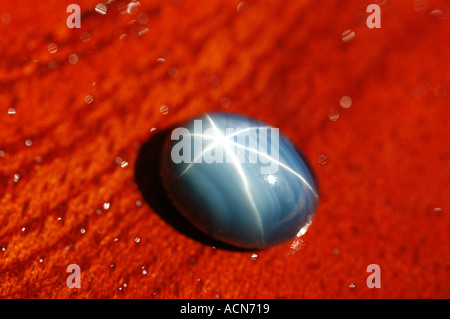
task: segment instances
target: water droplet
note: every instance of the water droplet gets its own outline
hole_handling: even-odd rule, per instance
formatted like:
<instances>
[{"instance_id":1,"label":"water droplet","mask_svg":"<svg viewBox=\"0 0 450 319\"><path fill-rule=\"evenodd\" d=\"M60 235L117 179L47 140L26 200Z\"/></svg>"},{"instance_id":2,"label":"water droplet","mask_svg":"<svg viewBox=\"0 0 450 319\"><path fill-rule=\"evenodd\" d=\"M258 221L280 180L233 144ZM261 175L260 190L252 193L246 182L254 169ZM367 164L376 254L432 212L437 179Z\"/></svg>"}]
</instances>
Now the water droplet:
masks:
<instances>
[{"instance_id":1,"label":"water droplet","mask_svg":"<svg viewBox=\"0 0 450 319\"><path fill-rule=\"evenodd\" d=\"M121 34L119 38L120 42L121 41L127 40L125 39L129 36L125 33L123 34Z\"/></svg>"},{"instance_id":2,"label":"water droplet","mask_svg":"<svg viewBox=\"0 0 450 319\"><path fill-rule=\"evenodd\" d=\"M142 201L140 200L136 200L135 204L136 204L137 207L141 207L142 205Z\"/></svg>"},{"instance_id":3,"label":"water droplet","mask_svg":"<svg viewBox=\"0 0 450 319\"><path fill-rule=\"evenodd\" d=\"M167 61L163 58L157 58L156 61L159 62L164 62Z\"/></svg>"},{"instance_id":4,"label":"water droplet","mask_svg":"<svg viewBox=\"0 0 450 319\"><path fill-rule=\"evenodd\" d=\"M1 249L4 253L6 251L6 247L2 247Z\"/></svg>"},{"instance_id":5,"label":"water droplet","mask_svg":"<svg viewBox=\"0 0 450 319\"><path fill-rule=\"evenodd\" d=\"M152 128L151 127L150 132L154 132L156 129L157 128Z\"/></svg>"},{"instance_id":6,"label":"water droplet","mask_svg":"<svg viewBox=\"0 0 450 319\"><path fill-rule=\"evenodd\" d=\"M427 9L429 5L428 0L414 0L413 7L414 7L414 11L419 12L423 12Z\"/></svg>"},{"instance_id":7,"label":"water droplet","mask_svg":"<svg viewBox=\"0 0 450 319\"><path fill-rule=\"evenodd\" d=\"M355 288L356 287L354 283L350 283L349 286L349 288Z\"/></svg>"},{"instance_id":8,"label":"water droplet","mask_svg":"<svg viewBox=\"0 0 450 319\"><path fill-rule=\"evenodd\" d=\"M224 97L220 99L220 103L221 107L228 108L230 106L231 102L227 97Z\"/></svg>"},{"instance_id":9,"label":"water droplet","mask_svg":"<svg viewBox=\"0 0 450 319\"><path fill-rule=\"evenodd\" d=\"M236 8L236 9L238 13L243 13L248 9L248 5L244 2L239 2Z\"/></svg>"},{"instance_id":10,"label":"water droplet","mask_svg":"<svg viewBox=\"0 0 450 319\"><path fill-rule=\"evenodd\" d=\"M85 98L85 102L88 104L91 104L94 100L94 99L91 95L87 95Z\"/></svg>"},{"instance_id":11,"label":"water droplet","mask_svg":"<svg viewBox=\"0 0 450 319\"><path fill-rule=\"evenodd\" d=\"M53 60L52 60L48 62L48 66L49 70L55 70L57 67L57 62Z\"/></svg>"},{"instance_id":12,"label":"water droplet","mask_svg":"<svg viewBox=\"0 0 450 319\"><path fill-rule=\"evenodd\" d=\"M351 107L352 103L352 101L351 97L347 96L344 96L340 99L340 103L341 107L346 109L350 107Z\"/></svg>"},{"instance_id":13,"label":"water droplet","mask_svg":"<svg viewBox=\"0 0 450 319\"><path fill-rule=\"evenodd\" d=\"M78 56L75 54L71 54L69 57L69 63L74 64L76 64L78 61Z\"/></svg>"},{"instance_id":14,"label":"water droplet","mask_svg":"<svg viewBox=\"0 0 450 319\"><path fill-rule=\"evenodd\" d=\"M256 261L258 257L258 255L254 253L251 255L251 259L254 261Z\"/></svg>"},{"instance_id":15,"label":"water droplet","mask_svg":"<svg viewBox=\"0 0 450 319\"><path fill-rule=\"evenodd\" d=\"M209 82L211 86L216 86L220 85L220 78L216 75L214 75L210 77Z\"/></svg>"},{"instance_id":16,"label":"water droplet","mask_svg":"<svg viewBox=\"0 0 450 319\"><path fill-rule=\"evenodd\" d=\"M172 68L169 68L168 73L171 78L175 78L179 75L179 71L178 68L174 67L170 67Z\"/></svg>"},{"instance_id":17,"label":"water droplet","mask_svg":"<svg viewBox=\"0 0 450 319\"><path fill-rule=\"evenodd\" d=\"M142 272L143 275L146 275L147 274L147 270L143 269Z\"/></svg>"},{"instance_id":18,"label":"water droplet","mask_svg":"<svg viewBox=\"0 0 450 319\"><path fill-rule=\"evenodd\" d=\"M328 114L329 119L332 121L337 121L339 118L339 112L335 109L331 109Z\"/></svg>"},{"instance_id":19,"label":"water droplet","mask_svg":"<svg viewBox=\"0 0 450 319\"><path fill-rule=\"evenodd\" d=\"M168 114L169 109L168 106L164 105L161 105L160 108L160 113L165 115Z\"/></svg>"},{"instance_id":20,"label":"water droplet","mask_svg":"<svg viewBox=\"0 0 450 319\"><path fill-rule=\"evenodd\" d=\"M119 156L114 159L116 160L114 160L117 165L120 165L122 163L123 159Z\"/></svg>"},{"instance_id":21,"label":"water droplet","mask_svg":"<svg viewBox=\"0 0 450 319\"><path fill-rule=\"evenodd\" d=\"M435 209L434 207L434 212L437 217L440 217L442 214L442 208L438 207L436 207Z\"/></svg>"},{"instance_id":22,"label":"water droplet","mask_svg":"<svg viewBox=\"0 0 450 319\"><path fill-rule=\"evenodd\" d=\"M20 230L23 232L27 229L24 227Z\"/></svg>"},{"instance_id":23,"label":"water droplet","mask_svg":"<svg viewBox=\"0 0 450 319\"><path fill-rule=\"evenodd\" d=\"M8 110L8 114L11 115L15 115L16 114L16 110L13 108L9 108Z\"/></svg>"},{"instance_id":24,"label":"water droplet","mask_svg":"<svg viewBox=\"0 0 450 319\"><path fill-rule=\"evenodd\" d=\"M337 254L338 256L340 252L339 249L335 248L334 250L333 248L333 254L337 256Z\"/></svg>"},{"instance_id":25,"label":"water droplet","mask_svg":"<svg viewBox=\"0 0 450 319\"><path fill-rule=\"evenodd\" d=\"M86 43L90 41L91 40L91 36L89 32L84 32L80 37L81 41L84 43Z\"/></svg>"},{"instance_id":26,"label":"water droplet","mask_svg":"<svg viewBox=\"0 0 450 319\"><path fill-rule=\"evenodd\" d=\"M290 247L289 251L289 255L293 255L299 251L305 245L304 241L300 238L295 238L297 239L294 239Z\"/></svg>"},{"instance_id":27,"label":"water droplet","mask_svg":"<svg viewBox=\"0 0 450 319\"><path fill-rule=\"evenodd\" d=\"M148 27L141 27L140 29L139 27L138 35L141 36L147 33L148 33L149 29Z\"/></svg>"},{"instance_id":28,"label":"water droplet","mask_svg":"<svg viewBox=\"0 0 450 319\"><path fill-rule=\"evenodd\" d=\"M11 15L9 13L5 13L3 14L2 14L1 18L1 22L4 24L9 24L11 21Z\"/></svg>"},{"instance_id":29,"label":"water droplet","mask_svg":"<svg viewBox=\"0 0 450 319\"><path fill-rule=\"evenodd\" d=\"M355 32L351 30L347 30L342 33L342 40L346 43L347 43L354 39L355 37Z\"/></svg>"},{"instance_id":30,"label":"water droplet","mask_svg":"<svg viewBox=\"0 0 450 319\"><path fill-rule=\"evenodd\" d=\"M1 158L5 157L6 153L4 151L0 150L0 157L3 157Z\"/></svg>"},{"instance_id":31,"label":"water droplet","mask_svg":"<svg viewBox=\"0 0 450 319\"><path fill-rule=\"evenodd\" d=\"M58 217L57 220L60 221L62 220L62 217Z\"/></svg>"},{"instance_id":32,"label":"water droplet","mask_svg":"<svg viewBox=\"0 0 450 319\"><path fill-rule=\"evenodd\" d=\"M81 231L80 232L83 234L87 231L83 228L79 230Z\"/></svg>"},{"instance_id":33,"label":"water droplet","mask_svg":"<svg viewBox=\"0 0 450 319\"><path fill-rule=\"evenodd\" d=\"M109 202L105 202L103 205L103 209L105 210L109 210L109 209L111 205Z\"/></svg>"},{"instance_id":34,"label":"water droplet","mask_svg":"<svg viewBox=\"0 0 450 319\"><path fill-rule=\"evenodd\" d=\"M430 14L432 17L440 19L446 19L448 15L448 13L443 11L439 9L435 9L437 10L432 10Z\"/></svg>"},{"instance_id":35,"label":"water droplet","mask_svg":"<svg viewBox=\"0 0 450 319\"><path fill-rule=\"evenodd\" d=\"M149 16L145 13L140 13L137 17L137 22L140 24L144 25L148 23L149 21Z\"/></svg>"},{"instance_id":36,"label":"water droplet","mask_svg":"<svg viewBox=\"0 0 450 319\"><path fill-rule=\"evenodd\" d=\"M25 142L25 145L29 147L32 146L33 143L31 139L27 139Z\"/></svg>"},{"instance_id":37,"label":"water droplet","mask_svg":"<svg viewBox=\"0 0 450 319\"><path fill-rule=\"evenodd\" d=\"M327 164L327 160L328 160L327 156L324 154L322 154L318 156L318 162L323 165Z\"/></svg>"},{"instance_id":38,"label":"water droplet","mask_svg":"<svg viewBox=\"0 0 450 319\"><path fill-rule=\"evenodd\" d=\"M104 3L100 3L96 5L95 10L96 12L101 14L104 15L107 13L107 8L105 4Z\"/></svg>"},{"instance_id":39,"label":"water droplet","mask_svg":"<svg viewBox=\"0 0 450 319\"><path fill-rule=\"evenodd\" d=\"M137 141L135 142L133 142L132 146L135 150L139 150L141 146L141 143Z\"/></svg>"},{"instance_id":40,"label":"water droplet","mask_svg":"<svg viewBox=\"0 0 450 319\"><path fill-rule=\"evenodd\" d=\"M136 237L135 240L136 243L139 243L141 239L139 238L141 237Z\"/></svg>"},{"instance_id":41,"label":"water droplet","mask_svg":"<svg viewBox=\"0 0 450 319\"><path fill-rule=\"evenodd\" d=\"M13 181L17 183L18 182L20 178L19 173L18 175L17 173L13 175Z\"/></svg>"},{"instance_id":42,"label":"water droplet","mask_svg":"<svg viewBox=\"0 0 450 319\"><path fill-rule=\"evenodd\" d=\"M114 238L114 242L117 242L119 239L120 238Z\"/></svg>"},{"instance_id":43,"label":"water droplet","mask_svg":"<svg viewBox=\"0 0 450 319\"><path fill-rule=\"evenodd\" d=\"M121 165L122 168L124 168L128 166L128 162L126 161L122 161L120 165Z\"/></svg>"},{"instance_id":44,"label":"water droplet","mask_svg":"<svg viewBox=\"0 0 450 319\"><path fill-rule=\"evenodd\" d=\"M434 93L436 97L441 98L445 97L447 93L447 89L445 85L439 84L441 85L437 85L434 89Z\"/></svg>"},{"instance_id":45,"label":"water droplet","mask_svg":"<svg viewBox=\"0 0 450 319\"><path fill-rule=\"evenodd\" d=\"M39 262L42 263L43 261L42 257L41 259L40 257Z\"/></svg>"},{"instance_id":46,"label":"water droplet","mask_svg":"<svg viewBox=\"0 0 450 319\"><path fill-rule=\"evenodd\" d=\"M127 7L127 13L133 15L137 14L137 13L139 9L140 3L138 2L130 2Z\"/></svg>"},{"instance_id":47,"label":"water droplet","mask_svg":"<svg viewBox=\"0 0 450 319\"><path fill-rule=\"evenodd\" d=\"M48 52L52 54L56 53L58 48L57 49L57 45L54 43L50 43L48 46Z\"/></svg>"},{"instance_id":48,"label":"water droplet","mask_svg":"<svg viewBox=\"0 0 450 319\"><path fill-rule=\"evenodd\" d=\"M125 15L123 14L127 14L128 5L129 4L125 2L121 2L118 7L118 9L120 13L120 14Z\"/></svg>"}]
</instances>

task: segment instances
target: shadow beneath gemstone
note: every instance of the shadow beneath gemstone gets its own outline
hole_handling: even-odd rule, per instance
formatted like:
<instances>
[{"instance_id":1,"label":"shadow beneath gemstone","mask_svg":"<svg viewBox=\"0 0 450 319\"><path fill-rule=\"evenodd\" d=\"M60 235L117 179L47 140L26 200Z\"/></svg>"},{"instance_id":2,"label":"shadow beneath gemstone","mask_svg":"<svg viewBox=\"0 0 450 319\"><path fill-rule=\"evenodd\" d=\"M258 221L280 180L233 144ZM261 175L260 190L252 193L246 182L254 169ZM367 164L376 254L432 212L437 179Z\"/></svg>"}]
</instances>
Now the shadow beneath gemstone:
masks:
<instances>
[{"instance_id":1,"label":"shadow beneath gemstone","mask_svg":"<svg viewBox=\"0 0 450 319\"><path fill-rule=\"evenodd\" d=\"M252 250L237 247L218 241L204 233L197 228L186 219L173 204L166 194L159 172L159 162L163 150L164 142L175 127L172 127L162 131L155 133L146 143L142 145L135 163L135 179L139 189L143 196L144 200L148 203L155 213L159 215L165 222L184 235L206 245L221 249L233 251L248 252Z\"/></svg>"}]
</instances>

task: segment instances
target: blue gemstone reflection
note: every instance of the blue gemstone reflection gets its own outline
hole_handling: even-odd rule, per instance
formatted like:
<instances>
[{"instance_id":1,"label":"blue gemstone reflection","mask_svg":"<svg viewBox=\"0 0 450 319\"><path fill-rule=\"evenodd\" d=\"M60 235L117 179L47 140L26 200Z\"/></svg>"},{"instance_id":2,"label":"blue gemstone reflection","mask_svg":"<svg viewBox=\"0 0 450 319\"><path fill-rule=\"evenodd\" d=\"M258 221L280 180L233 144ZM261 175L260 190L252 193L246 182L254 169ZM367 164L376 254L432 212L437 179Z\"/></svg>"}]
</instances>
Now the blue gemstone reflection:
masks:
<instances>
[{"instance_id":1,"label":"blue gemstone reflection","mask_svg":"<svg viewBox=\"0 0 450 319\"><path fill-rule=\"evenodd\" d=\"M244 116L227 113L209 113L191 120L172 132L165 144L161 160L161 174L164 186L170 198L187 219L204 232L221 241L240 247L252 249L262 249L285 242L300 234L304 233L311 222L318 204L318 195L317 184L309 166L291 142L276 129L256 120Z\"/></svg>"}]
</instances>

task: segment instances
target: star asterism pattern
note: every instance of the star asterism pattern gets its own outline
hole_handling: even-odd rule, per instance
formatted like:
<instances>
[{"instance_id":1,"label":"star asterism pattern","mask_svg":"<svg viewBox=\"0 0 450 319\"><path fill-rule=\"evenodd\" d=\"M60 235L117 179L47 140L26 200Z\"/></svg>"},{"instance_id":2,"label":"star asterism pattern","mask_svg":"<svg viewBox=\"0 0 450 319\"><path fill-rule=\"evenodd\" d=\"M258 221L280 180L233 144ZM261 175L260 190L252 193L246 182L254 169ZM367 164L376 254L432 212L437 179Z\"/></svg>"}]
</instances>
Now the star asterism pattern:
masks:
<instances>
[{"instance_id":1,"label":"star asterism pattern","mask_svg":"<svg viewBox=\"0 0 450 319\"><path fill-rule=\"evenodd\" d=\"M318 203L318 193L315 179L309 167L293 144L276 129L258 121L239 115L227 113L211 113L192 119L180 128L173 131L165 146L161 160L161 174L167 193L186 218L199 228L217 239L236 246L254 249L260 249L279 244L304 233L310 224Z\"/></svg>"}]
</instances>

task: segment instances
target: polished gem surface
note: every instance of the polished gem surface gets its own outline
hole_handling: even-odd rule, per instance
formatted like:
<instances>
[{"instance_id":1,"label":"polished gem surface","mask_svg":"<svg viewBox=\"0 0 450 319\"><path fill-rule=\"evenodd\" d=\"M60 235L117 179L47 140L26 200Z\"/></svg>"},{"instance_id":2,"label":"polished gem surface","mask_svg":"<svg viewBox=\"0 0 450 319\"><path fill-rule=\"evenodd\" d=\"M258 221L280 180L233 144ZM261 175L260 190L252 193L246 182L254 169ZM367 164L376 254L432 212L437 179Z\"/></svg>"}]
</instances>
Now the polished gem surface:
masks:
<instances>
[{"instance_id":1,"label":"polished gem surface","mask_svg":"<svg viewBox=\"0 0 450 319\"><path fill-rule=\"evenodd\" d=\"M305 232L312 220L318 204L318 194L317 185L311 169L292 143L279 130L259 121L240 115L228 113L210 113L192 119L173 131L168 137L162 153L160 171L164 186L170 198L186 218L200 229L218 240L240 247L252 249L262 249L285 242Z\"/></svg>"}]
</instances>

